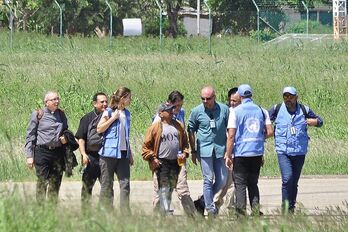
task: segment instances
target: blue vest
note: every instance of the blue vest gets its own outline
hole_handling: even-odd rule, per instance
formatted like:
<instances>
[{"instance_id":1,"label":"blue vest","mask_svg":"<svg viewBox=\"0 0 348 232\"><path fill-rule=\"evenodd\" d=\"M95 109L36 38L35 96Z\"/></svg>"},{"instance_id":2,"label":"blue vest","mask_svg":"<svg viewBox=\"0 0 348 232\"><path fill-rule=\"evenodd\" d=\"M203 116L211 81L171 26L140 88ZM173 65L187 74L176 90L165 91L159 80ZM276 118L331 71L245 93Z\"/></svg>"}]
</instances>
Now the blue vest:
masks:
<instances>
[{"instance_id":1,"label":"blue vest","mask_svg":"<svg viewBox=\"0 0 348 232\"><path fill-rule=\"evenodd\" d=\"M118 119L114 121L104 133L104 139L102 148L98 152L100 156L106 157L110 157L118 159L121 159L121 150L119 149L120 145L120 122ZM126 123L125 128L126 134L127 158L129 158L130 152L129 138L130 130L130 112L126 109L124 109L126 117ZM105 109L111 114L112 114L112 109L110 108Z\"/></svg>"},{"instance_id":2,"label":"blue vest","mask_svg":"<svg viewBox=\"0 0 348 232\"><path fill-rule=\"evenodd\" d=\"M276 117L275 122L275 149L278 154L285 154L293 156L300 155L304 155L307 153L308 143L309 137L308 137L306 120L304 115L298 103L297 108L295 114L291 115L287 110L286 106L283 102Z\"/></svg>"},{"instance_id":3,"label":"blue vest","mask_svg":"<svg viewBox=\"0 0 348 232\"><path fill-rule=\"evenodd\" d=\"M254 104L252 100L247 98L243 100L243 103L235 108L236 120L236 130L234 150L234 157L251 157L263 155L264 151L264 145L265 137L264 133L265 125L265 118L264 114L262 110L258 105Z\"/></svg>"}]
</instances>

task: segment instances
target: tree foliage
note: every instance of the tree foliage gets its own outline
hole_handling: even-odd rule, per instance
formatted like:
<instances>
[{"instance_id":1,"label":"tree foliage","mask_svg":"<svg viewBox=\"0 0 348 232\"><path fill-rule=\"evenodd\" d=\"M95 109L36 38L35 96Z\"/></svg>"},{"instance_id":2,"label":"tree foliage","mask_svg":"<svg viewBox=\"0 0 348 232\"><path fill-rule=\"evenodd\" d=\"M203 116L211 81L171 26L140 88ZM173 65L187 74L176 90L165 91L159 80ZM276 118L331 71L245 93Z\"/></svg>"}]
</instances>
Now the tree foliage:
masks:
<instances>
[{"instance_id":1,"label":"tree foliage","mask_svg":"<svg viewBox=\"0 0 348 232\"><path fill-rule=\"evenodd\" d=\"M102 31L109 31L109 10L104 0L56 0L63 9L63 20L64 32L71 34L79 33L85 36L93 35L95 30L98 28ZM31 31L38 31L44 33L57 33L59 28L59 10L53 0L12 0L10 4L14 15L14 26L16 30ZM234 33L241 32L247 32L254 28L256 23L256 9L251 0L208 0L213 12L215 22L214 27L215 31L233 31ZM158 34L158 30L159 10L156 4L155 0L108 0L113 10L112 16L113 20L113 32L119 35L122 31L121 19L133 17L141 18L144 23L146 32ZM180 32L179 19L179 10L184 6L190 6L196 8L197 4L197 0L158 0L162 6L167 16L165 32L174 37ZM303 7L300 0L254 0L259 3L266 2L272 2L279 6L284 5L288 5L299 8ZM9 16L9 8L1 4L4 0L0 0L0 26L4 26L8 24ZM307 6L311 7L317 4L331 4L329 0L305 0ZM203 0L201 0L201 4L204 8Z\"/></svg>"}]
</instances>

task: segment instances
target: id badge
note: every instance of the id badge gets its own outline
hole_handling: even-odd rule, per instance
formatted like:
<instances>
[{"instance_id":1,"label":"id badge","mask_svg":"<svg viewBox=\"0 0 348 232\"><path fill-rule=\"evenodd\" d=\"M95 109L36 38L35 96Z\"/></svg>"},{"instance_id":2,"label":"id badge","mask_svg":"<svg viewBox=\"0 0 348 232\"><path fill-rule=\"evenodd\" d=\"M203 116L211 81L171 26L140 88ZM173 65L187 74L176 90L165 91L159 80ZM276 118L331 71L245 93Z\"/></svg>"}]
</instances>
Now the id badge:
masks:
<instances>
[{"instance_id":1,"label":"id badge","mask_svg":"<svg viewBox=\"0 0 348 232\"><path fill-rule=\"evenodd\" d=\"M216 124L214 119L212 119L208 122L210 122L210 127L211 129L216 128Z\"/></svg>"},{"instance_id":2,"label":"id badge","mask_svg":"<svg viewBox=\"0 0 348 232\"><path fill-rule=\"evenodd\" d=\"M295 127L291 127L290 130L291 135L296 135L296 128Z\"/></svg>"}]
</instances>

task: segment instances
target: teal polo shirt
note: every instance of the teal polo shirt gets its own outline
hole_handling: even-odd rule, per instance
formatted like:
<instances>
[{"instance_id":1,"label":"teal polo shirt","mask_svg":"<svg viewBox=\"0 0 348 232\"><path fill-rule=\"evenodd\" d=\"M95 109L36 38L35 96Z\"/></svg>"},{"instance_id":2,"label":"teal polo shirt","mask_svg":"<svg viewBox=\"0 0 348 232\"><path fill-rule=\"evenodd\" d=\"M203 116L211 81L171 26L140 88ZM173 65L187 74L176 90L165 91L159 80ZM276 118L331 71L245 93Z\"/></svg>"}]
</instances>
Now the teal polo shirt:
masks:
<instances>
[{"instance_id":1,"label":"teal polo shirt","mask_svg":"<svg viewBox=\"0 0 348 232\"><path fill-rule=\"evenodd\" d=\"M196 133L197 156L201 157L211 157L214 150L215 152L216 158L220 158L224 156L226 147L227 136L226 135L227 128L229 115L229 108L224 104L215 101L215 105L213 110L210 110L204 107L203 103L199 105L192 109L189 117L188 124L188 132L192 132ZM214 119L215 123L215 128L211 128L210 123L210 119Z\"/></svg>"}]
</instances>

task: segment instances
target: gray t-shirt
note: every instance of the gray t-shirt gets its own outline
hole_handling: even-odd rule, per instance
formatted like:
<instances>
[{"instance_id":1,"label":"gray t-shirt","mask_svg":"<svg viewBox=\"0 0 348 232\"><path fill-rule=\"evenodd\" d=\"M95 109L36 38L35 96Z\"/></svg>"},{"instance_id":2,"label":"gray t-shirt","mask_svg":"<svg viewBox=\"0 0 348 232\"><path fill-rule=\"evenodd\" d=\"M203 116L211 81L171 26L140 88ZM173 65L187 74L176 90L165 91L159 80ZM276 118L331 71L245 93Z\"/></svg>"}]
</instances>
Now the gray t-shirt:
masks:
<instances>
[{"instance_id":1,"label":"gray t-shirt","mask_svg":"<svg viewBox=\"0 0 348 232\"><path fill-rule=\"evenodd\" d=\"M177 130L174 126L166 124L163 124L163 128L160 142L159 151L158 157L160 158L172 160L177 159L177 155L179 150L179 135Z\"/></svg>"}]
</instances>

